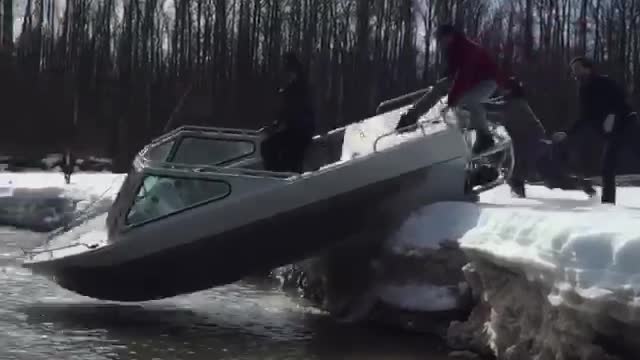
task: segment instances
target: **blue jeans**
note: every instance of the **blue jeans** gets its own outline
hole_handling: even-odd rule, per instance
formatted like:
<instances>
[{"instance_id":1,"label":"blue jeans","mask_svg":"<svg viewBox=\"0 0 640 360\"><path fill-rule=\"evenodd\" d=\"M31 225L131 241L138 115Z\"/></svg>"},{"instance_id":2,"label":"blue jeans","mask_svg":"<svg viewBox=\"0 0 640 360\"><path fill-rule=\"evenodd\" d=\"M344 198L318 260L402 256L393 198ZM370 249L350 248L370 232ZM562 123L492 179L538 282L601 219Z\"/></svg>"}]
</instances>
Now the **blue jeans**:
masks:
<instances>
[{"instance_id":1,"label":"blue jeans","mask_svg":"<svg viewBox=\"0 0 640 360\"><path fill-rule=\"evenodd\" d=\"M458 106L463 106L470 112L469 127L476 130L478 133L487 134L489 133L489 128L487 120L487 115L484 103L488 101L496 90L497 88L497 83L493 80L486 80L481 82L463 94L458 103Z\"/></svg>"}]
</instances>

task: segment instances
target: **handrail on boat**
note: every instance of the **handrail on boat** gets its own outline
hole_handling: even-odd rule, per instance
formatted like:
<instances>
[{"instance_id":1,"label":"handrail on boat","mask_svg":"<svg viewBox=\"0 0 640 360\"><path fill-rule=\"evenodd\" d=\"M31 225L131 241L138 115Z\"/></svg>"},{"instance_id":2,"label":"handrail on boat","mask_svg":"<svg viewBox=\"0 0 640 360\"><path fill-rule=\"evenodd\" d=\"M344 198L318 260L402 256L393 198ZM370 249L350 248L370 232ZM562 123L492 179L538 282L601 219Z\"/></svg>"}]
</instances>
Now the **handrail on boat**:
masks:
<instances>
[{"instance_id":1,"label":"handrail on boat","mask_svg":"<svg viewBox=\"0 0 640 360\"><path fill-rule=\"evenodd\" d=\"M145 148L146 149L151 148L158 144L166 141L183 133L188 132L199 135L235 135L244 136L250 138L255 138L262 135L264 131L236 128L213 127L190 125L184 125L172 130L153 139L151 141Z\"/></svg>"},{"instance_id":2,"label":"handrail on boat","mask_svg":"<svg viewBox=\"0 0 640 360\"><path fill-rule=\"evenodd\" d=\"M376 115L388 112L399 108L417 100L419 98L432 89L431 86L422 89L393 98L380 102L376 110Z\"/></svg>"},{"instance_id":3,"label":"handrail on boat","mask_svg":"<svg viewBox=\"0 0 640 360\"><path fill-rule=\"evenodd\" d=\"M153 160L144 157L136 159L136 161L141 168L147 168L158 171L166 170L189 171L197 173L215 172L224 175L240 175L286 179L300 175L299 173L287 172L276 172L272 171L242 168L234 168L224 167L202 164L189 164L168 162Z\"/></svg>"},{"instance_id":4,"label":"handrail on boat","mask_svg":"<svg viewBox=\"0 0 640 360\"><path fill-rule=\"evenodd\" d=\"M262 133L260 130L256 130L237 128L215 127L207 126L187 125L183 125L167 133L168 134L175 133L175 134L186 131L191 131L203 133L231 134L243 135L252 136L258 136Z\"/></svg>"},{"instance_id":5,"label":"handrail on boat","mask_svg":"<svg viewBox=\"0 0 640 360\"><path fill-rule=\"evenodd\" d=\"M50 248L38 250L37 249L29 250L22 249L25 256L31 259L36 256L41 254L48 253L53 257L53 252L65 249L79 246L83 246L90 250L95 248L98 246L95 244L88 244L79 242L75 242L70 244L53 248Z\"/></svg>"},{"instance_id":6,"label":"handrail on boat","mask_svg":"<svg viewBox=\"0 0 640 360\"><path fill-rule=\"evenodd\" d=\"M506 179L510 178L513 172L515 164L515 154L511 139L498 134L499 142L490 149L479 154L473 155L470 157L469 162L478 161L489 156L508 151L508 155L511 160L505 173L501 176L491 182L473 189L474 193L477 193L491 189L503 183ZM378 152L378 142L383 138L401 133L406 130L419 127L422 131L422 136L427 136L425 126L434 124L442 121L448 126L452 126L443 118L445 114L441 114L439 117L425 121L419 121L413 124L389 132L381 135L374 141L374 152ZM498 103L497 99L490 99L486 104L494 104ZM464 129L459 129L464 132Z\"/></svg>"},{"instance_id":7,"label":"handrail on boat","mask_svg":"<svg viewBox=\"0 0 640 360\"><path fill-rule=\"evenodd\" d=\"M207 127L203 126L185 125L177 128L154 139L141 150L140 150L138 154L143 157L156 147L161 144L182 136L210 136L223 135L232 136L236 140L243 140L255 142L259 137L263 136L263 130L252 130L232 128Z\"/></svg>"},{"instance_id":8,"label":"handrail on boat","mask_svg":"<svg viewBox=\"0 0 640 360\"><path fill-rule=\"evenodd\" d=\"M503 184L506 180L510 178L513 172L515 164L515 153L512 145L511 140L504 140L504 141L495 146L494 148L483 153L476 155L471 159L475 161L482 159L484 157L492 155L502 151L508 150L511 159L506 173L492 181L486 184L475 187L472 191L476 194L489 190Z\"/></svg>"},{"instance_id":9,"label":"handrail on boat","mask_svg":"<svg viewBox=\"0 0 640 360\"><path fill-rule=\"evenodd\" d=\"M410 129L419 127L422 132L422 136L426 136L427 134L425 129L425 125L431 125L439 122L441 120L435 119L424 121L419 121L414 124L411 124L406 126L383 134L377 137L373 144L373 148L374 152L378 152L378 144L381 139L385 138L390 136L399 134L406 130L410 130Z\"/></svg>"}]
</instances>

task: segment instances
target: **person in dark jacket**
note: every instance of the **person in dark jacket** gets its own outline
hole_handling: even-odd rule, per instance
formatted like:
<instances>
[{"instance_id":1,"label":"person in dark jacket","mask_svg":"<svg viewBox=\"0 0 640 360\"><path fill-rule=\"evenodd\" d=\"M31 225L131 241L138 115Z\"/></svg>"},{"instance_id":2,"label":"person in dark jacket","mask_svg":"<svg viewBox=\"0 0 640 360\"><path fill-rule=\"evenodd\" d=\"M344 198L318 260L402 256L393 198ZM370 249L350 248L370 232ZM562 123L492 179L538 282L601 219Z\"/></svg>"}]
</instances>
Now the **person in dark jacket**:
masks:
<instances>
[{"instance_id":1,"label":"person in dark jacket","mask_svg":"<svg viewBox=\"0 0 640 360\"><path fill-rule=\"evenodd\" d=\"M302 64L293 53L286 53L284 60L284 69L286 77L284 86L279 92L281 104L276 121L270 130L272 133L268 139L263 142L262 151L265 169L272 171L296 172L302 173L305 153L312 140L315 130L315 122L309 86Z\"/></svg>"},{"instance_id":2,"label":"person in dark jacket","mask_svg":"<svg viewBox=\"0 0 640 360\"><path fill-rule=\"evenodd\" d=\"M610 78L595 72L593 64L589 59L582 57L576 57L569 63L574 76L579 83L579 102L580 114L578 119L568 131L554 134L555 141L562 141L567 138L579 137L580 132L588 126L605 138L605 144L601 167L602 183L602 194L601 199L603 203L616 203L616 184L615 179L618 166L618 156L623 147L628 143L633 143L636 154L640 155L640 149L637 140L628 141L627 134L636 132L638 125L637 113L633 112L627 101L623 88Z\"/></svg>"},{"instance_id":3,"label":"person in dark jacket","mask_svg":"<svg viewBox=\"0 0 640 360\"><path fill-rule=\"evenodd\" d=\"M545 128L529 105L526 99L523 85L516 77L512 77L506 81L506 85L509 90L505 98L505 104L502 110L503 118L502 122L511 138L514 149L515 161L513 172L507 182L515 196L522 198L526 197L525 182L533 177L537 171L545 185L550 188L560 188L564 190L581 189L590 196L594 195L595 191L589 182L574 176L570 176L563 165L554 156L554 144L547 138Z\"/></svg>"},{"instance_id":4,"label":"person in dark jacket","mask_svg":"<svg viewBox=\"0 0 640 360\"><path fill-rule=\"evenodd\" d=\"M486 112L483 103L487 101L503 82L496 63L488 52L478 44L472 41L450 24L440 25L436 31L436 39L443 48L447 62L447 77L452 78L452 84L448 94L447 107L453 107L464 106L470 113L470 127L477 131L477 139L473 149L473 153L480 153L489 149L495 144L488 126Z\"/></svg>"}]
</instances>

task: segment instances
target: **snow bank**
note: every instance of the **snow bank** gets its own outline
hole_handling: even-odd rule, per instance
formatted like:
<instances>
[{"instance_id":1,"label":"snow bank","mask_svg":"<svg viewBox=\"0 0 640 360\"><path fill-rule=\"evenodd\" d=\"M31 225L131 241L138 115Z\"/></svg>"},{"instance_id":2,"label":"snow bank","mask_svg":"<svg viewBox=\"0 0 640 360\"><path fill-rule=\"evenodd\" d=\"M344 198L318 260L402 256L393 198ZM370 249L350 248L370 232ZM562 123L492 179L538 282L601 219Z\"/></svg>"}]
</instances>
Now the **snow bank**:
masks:
<instances>
[{"instance_id":1,"label":"snow bank","mask_svg":"<svg viewBox=\"0 0 640 360\"><path fill-rule=\"evenodd\" d=\"M89 215L106 211L111 204L125 176L121 174L93 173L79 173L72 176L71 183L67 185L62 174L47 172L17 173L4 173L0 174L0 226L15 226L37 231L49 231L67 224L80 214L85 214Z\"/></svg>"},{"instance_id":2,"label":"snow bank","mask_svg":"<svg viewBox=\"0 0 640 360\"><path fill-rule=\"evenodd\" d=\"M464 323L456 323L449 329L452 345L466 344L505 359L531 358L562 355L599 359L606 358L604 348L593 343L602 337L617 339L620 347L635 347L634 339L640 339L640 254L640 232L635 226L640 218L640 189L628 188L620 189L620 206L603 205L580 192L554 191L539 187L528 188L529 199L513 199L504 185L482 195L480 203L443 202L430 205L412 216L398 232L391 246L397 251L416 251L432 249L444 242L457 241L471 263L465 267L465 277L479 301L470 319ZM395 295L393 305L414 308L414 304L402 303L403 295ZM408 290L404 297L410 298L412 294Z\"/></svg>"},{"instance_id":3,"label":"snow bank","mask_svg":"<svg viewBox=\"0 0 640 360\"><path fill-rule=\"evenodd\" d=\"M553 191L538 187L529 187L530 199L512 199L504 185L483 195L479 204L455 202L440 202L424 208L409 219L390 241L395 252L405 252L437 248L444 242L458 241L462 249L467 253L499 265L524 272L529 279L541 281L552 286L556 290L548 299L555 303L562 303L584 311L599 313L611 311L610 315L618 320L635 324L640 322L640 231L636 226L640 217L640 189L622 189L620 196L622 202L621 206L603 205L579 192ZM603 305L612 302L624 304L630 307L622 313Z\"/></svg>"},{"instance_id":4,"label":"snow bank","mask_svg":"<svg viewBox=\"0 0 640 360\"><path fill-rule=\"evenodd\" d=\"M487 205L484 200L500 198L500 191L507 191L504 187L481 198L481 212L477 226L460 238L462 250L476 257L481 257L493 263L520 271L529 279L541 282L553 289L548 298L552 304L568 306L585 313L609 316L619 321L632 325L640 325L640 231L637 226L640 215L640 189L626 188L620 193L621 206L603 205L596 200L585 200L585 195L578 192L554 192L537 189L532 194L538 204L523 208L524 203L514 206ZM566 199L560 200L557 194L563 194Z\"/></svg>"},{"instance_id":5,"label":"snow bank","mask_svg":"<svg viewBox=\"0 0 640 360\"><path fill-rule=\"evenodd\" d=\"M513 199L507 186L502 186L482 194L479 203L457 202L440 202L423 208L416 212L395 231L383 234L362 234L363 239L359 245L353 243L337 249L327 256L297 265L304 276L296 281L323 307L339 317L351 320L372 319L411 329L438 333L439 322L429 321L444 314L450 344L455 347L470 348L503 359L550 359L574 357L578 359L608 359L612 349L640 349L640 233L635 226L640 218L640 188L619 188L620 205L616 206L600 204L598 198L589 198L581 192L553 190L535 186L528 187L528 199ZM450 321L462 313L462 321Z\"/></svg>"},{"instance_id":6,"label":"snow bank","mask_svg":"<svg viewBox=\"0 0 640 360\"><path fill-rule=\"evenodd\" d=\"M459 202L455 205L460 205L457 221L453 222L447 219L448 226L443 228L439 206L430 206L420 209L384 242L384 249L378 259L380 266L374 287L374 293L378 300L386 304L404 310L422 312L435 312L459 309L467 291L461 269L466 263L466 258L460 250L456 240L475 225L474 220L478 213L478 208L473 204Z\"/></svg>"}]
</instances>

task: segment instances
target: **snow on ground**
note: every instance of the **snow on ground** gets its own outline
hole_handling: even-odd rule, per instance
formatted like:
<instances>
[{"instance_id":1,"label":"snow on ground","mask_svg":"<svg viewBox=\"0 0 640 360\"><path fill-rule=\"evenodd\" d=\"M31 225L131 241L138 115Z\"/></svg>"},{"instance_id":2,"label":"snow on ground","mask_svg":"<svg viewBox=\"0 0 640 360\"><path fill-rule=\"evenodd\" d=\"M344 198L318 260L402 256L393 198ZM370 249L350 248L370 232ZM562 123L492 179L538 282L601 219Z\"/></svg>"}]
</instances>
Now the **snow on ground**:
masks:
<instances>
[{"instance_id":1,"label":"snow on ground","mask_svg":"<svg viewBox=\"0 0 640 360\"><path fill-rule=\"evenodd\" d=\"M87 212L99 213L107 210L120 187L125 175L119 174L97 173L79 173L72 175L70 184L65 184L62 173L48 172L14 173L0 172L0 225L21 227L33 230L44 231L49 231L68 223L78 216Z\"/></svg>"},{"instance_id":2,"label":"snow on ground","mask_svg":"<svg viewBox=\"0 0 640 360\"><path fill-rule=\"evenodd\" d=\"M562 304L584 312L610 316L623 323L640 324L640 241L640 231L637 226L640 216L640 188L621 188L618 195L619 205L600 204L598 199L588 200L582 192L552 191L542 188L532 187L529 200L512 200L507 197L508 188L502 187L481 197L480 212L477 225L459 239L463 250L474 253L496 263L522 271L529 277L547 284L553 290L548 299L554 304Z\"/></svg>"},{"instance_id":3,"label":"snow on ground","mask_svg":"<svg viewBox=\"0 0 640 360\"><path fill-rule=\"evenodd\" d=\"M465 277L481 301L468 322L452 326L449 332L462 334L463 343L483 342L482 347L489 348L492 355L505 359L534 358L544 353L565 356L582 351L580 358L587 358L585 354L604 359L601 347L592 344L599 334L618 340L626 338L625 347L640 346L634 343L640 334L640 233L637 226L640 219L640 188L619 188L619 205L601 204L598 197L590 199L583 192L554 190L529 185L527 199L512 199L508 186L501 186L481 195L480 203L442 202L425 207L405 222L388 244L392 251L405 254L432 251L449 242L457 242L472 264L464 267ZM430 283L423 286L389 294L390 290L378 294L388 303L414 310L431 311L431 304L409 303L403 300L423 291L438 297L438 292ZM436 304L447 304L440 295ZM451 297L449 304L455 304L455 298Z\"/></svg>"},{"instance_id":4,"label":"snow on ground","mask_svg":"<svg viewBox=\"0 0 640 360\"><path fill-rule=\"evenodd\" d=\"M115 194L119 190L119 186L125 175L121 174L101 173L75 173L71 178L71 182L67 185L62 174L54 172L36 172L22 173L0 172L0 189L8 189L38 192L43 191L51 191L56 192L52 189L57 189L61 192L71 197L85 199L90 196L102 194L111 190L111 195Z\"/></svg>"},{"instance_id":5,"label":"snow on ground","mask_svg":"<svg viewBox=\"0 0 640 360\"><path fill-rule=\"evenodd\" d=\"M464 251L484 258L496 264L525 272L529 278L543 281L555 290L549 297L550 301L574 307L580 311L597 312L607 311L603 304L614 302L627 305L627 311L620 311L619 307L610 315L624 322L640 322L640 230L636 227L640 219L640 188L620 188L618 196L620 203L616 206L600 204L598 197L589 199L583 192L552 190L537 186L528 186L528 199L512 199L508 186L501 186L482 194L480 203L442 202L425 207L408 219L389 241L389 247L398 254L437 249L448 241L458 241ZM398 288L380 290L380 296L388 302L406 307L402 299L417 295L418 287L413 286L404 291ZM434 290L433 285L425 284L424 291L434 296L439 301L423 303L424 310L431 310L432 303L441 308L444 303L441 289ZM410 304L411 309L419 308L416 304ZM454 305L456 300L452 298L449 304ZM430 296L422 294L419 298Z\"/></svg>"}]
</instances>

